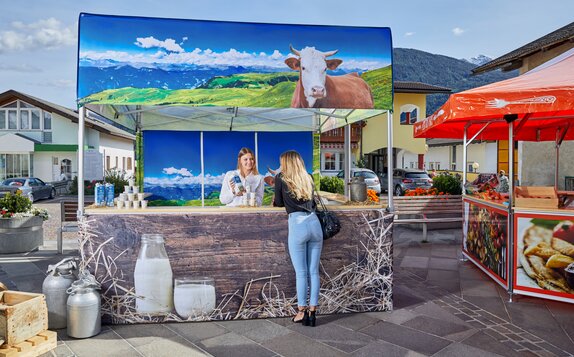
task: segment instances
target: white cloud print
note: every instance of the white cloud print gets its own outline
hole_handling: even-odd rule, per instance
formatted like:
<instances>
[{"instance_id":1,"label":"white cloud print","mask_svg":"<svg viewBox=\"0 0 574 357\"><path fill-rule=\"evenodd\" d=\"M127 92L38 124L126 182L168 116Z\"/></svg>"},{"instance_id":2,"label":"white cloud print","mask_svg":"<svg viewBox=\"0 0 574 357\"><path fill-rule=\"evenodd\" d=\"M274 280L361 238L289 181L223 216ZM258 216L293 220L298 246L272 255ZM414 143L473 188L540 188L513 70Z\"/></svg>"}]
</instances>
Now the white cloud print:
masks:
<instances>
[{"instance_id":1,"label":"white cloud print","mask_svg":"<svg viewBox=\"0 0 574 357\"><path fill-rule=\"evenodd\" d=\"M168 175L179 175L184 177L188 177L193 176L191 172L186 168L184 168L178 169L174 167L171 167L167 168L163 168L162 172Z\"/></svg>"},{"instance_id":2,"label":"white cloud print","mask_svg":"<svg viewBox=\"0 0 574 357\"><path fill-rule=\"evenodd\" d=\"M152 36L148 37L142 38L137 38L137 41L133 43L142 48L161 48L171 52L176 52L180 53L185 51L180 45L176 43L174 39L168 38L162 41L157 39ZM185 36L182 42L188 39Z\"/></svg>"},{"instance_id":3,"label":"white cloud print","mask_svg":"<svg viewBox=\"0 0 574 357\"><path fill-rule=\"evenodd\" d=\"M93 51L81 51L80 56L81 60L101 61L110 60L118 62L143 64L147 65L164 64L171 64L205 66L235 66L258 67L265 67L288 70L288 66L283 61L291 55L284 54L276 49L270 54L263 52L253 53L230 48L228 51L216 52L208 48L206 49L196 48L190 52L182 51L179 52L175 51L168 52L160 50L154 53L130 53L122 51L107 51L103 52ZM384 67L390 63L375 61L345 60L339 68L369 70Z\"/></svg>"},{"instance_id":4,"label":"white cloud print","mask_svg":"<svg viewBox=\"0 0 574 357\"><path fill-rule=\"evenodd\" d=\"M143 182L147 185L153 186L170 187L186 185L201 185L203 176L201 174L196 176L191 175L186 177L180 176L173 178L146 177ZM214 176L209 174L205 175L204 179L205 185L221 185L226 174L222 173L223 174Z\"/></svg>"}]
</instances>

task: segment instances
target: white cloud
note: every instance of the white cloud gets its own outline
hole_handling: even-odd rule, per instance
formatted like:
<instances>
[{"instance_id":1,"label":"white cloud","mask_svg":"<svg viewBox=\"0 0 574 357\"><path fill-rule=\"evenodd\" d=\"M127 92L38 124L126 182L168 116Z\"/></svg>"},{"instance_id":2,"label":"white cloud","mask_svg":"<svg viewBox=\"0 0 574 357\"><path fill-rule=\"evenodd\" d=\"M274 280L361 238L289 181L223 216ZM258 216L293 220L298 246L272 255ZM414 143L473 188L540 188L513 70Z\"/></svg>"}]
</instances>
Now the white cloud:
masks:
<instances>
[{"instance_id":1,"label":"white cloud","mask_svg":"<svg viewBox=\"0 0 574 357\"><path fill-rule=\"evenodd\" d=\"M178 169L174 167L170 167L168 168L164 168L162 172L168 175L180 175L185 177L189 177L192 176L191 172L186 168L184 168Z\"/></svg>"},{"instance_id":2,"label":"white cloud","mask_svg":"<svg viewBox=\"0 0 574 357\"><path fill-rule=\"evenodd\" d=\"M453 34L456 36L460 36L467 31L459 27L456 27L452 29Z\"/></svg>"},{"instance_id":3,"label":"white cloud","mask_svg":"<svg viewBox=\"0 0 574 357\"><path fill-rule=\"evenodd\" d=\"M162 41L155 38L151 36L144 38L137 38L135 43L138 47L147 48L162 48L168 51L180 53L185 51L180 45L176 43L174 39L169 38Z\"/></svg>"},{"instance_id":4,"label":"white cloud","mask_svg":"<svg viewBox=\"0 0 574 357\"><path fill-rule=\"evenodd\" d=\"M51 87L62 88L75 88L76 84L75 80L59 79L57 80L53 80L45 82L39 83L37 84Z\"/></svg>"},{"instance_id":5,"label":"white cloud","mask_svg":"<svg viewBox=\"0 0 574 357\"><path fill-rule=\"evenodd\" d=\"M406 37L409 37L414 35L416 33L414 32L407 32L403 35Z\"/></svg>"},{"instance_id":6,"label":"white cloud","mask_svg":"<svg viewBox=\"0 0 574 357\"><path fill-rule=\"evenodd\" d=\"M26 64L12 64L0 63L0 71L14 72L29 73L36 73L43 72L41 68Z\"/></svg>"},{"instance_id":7,"label":"white cloud","mask_svg":"<svg viewBox=\"0 0 574 357\"><path fill-rule=\"evenodd\" d=\"M20 21L15 21L10 24L12 29L0 31L0 53L23 51L33 49L55 49L67 46L71 46L77 44L77 35L74 27L66 27L58 20L54 18L50 18L27 24Z\"/></svg>"}]
</instances>

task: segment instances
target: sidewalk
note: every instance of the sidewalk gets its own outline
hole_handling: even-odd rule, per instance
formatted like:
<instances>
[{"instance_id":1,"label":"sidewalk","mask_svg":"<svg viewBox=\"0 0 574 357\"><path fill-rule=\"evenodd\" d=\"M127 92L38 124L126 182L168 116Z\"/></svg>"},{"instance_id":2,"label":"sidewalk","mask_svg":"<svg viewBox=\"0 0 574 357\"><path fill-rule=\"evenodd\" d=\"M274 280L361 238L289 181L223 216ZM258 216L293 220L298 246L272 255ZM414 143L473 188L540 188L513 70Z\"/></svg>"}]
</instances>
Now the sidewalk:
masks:
<instances>
[{"instance_id":1,"label":"sidewalk","mask_svg":"<svg viewBox=\"0 0 574 357\"><path fill-rule=\"evenodd\" d=\"M317 327L312 328L294 324L287 318L260 320L143 325L105 326L97 337L79 340L68 338L64 330L58 332L60 345L45 356L222 356L421 356L574 356L574 305L518 296L509 304L506 292L470 263L459 261L461 235L460 230L429 231L430 244L419 243L420 232L396 226L394 237L395 247L394 312L366 313L320 316ZM62 258L53 251L42 250L23 256L0 255L0 280L11 289L35 292L40 292L47 265L58 261ZM67 248L73 248L73 241L67 241ZM68 256L75 251L67 250Z\"/></svg>"}]
</instances>

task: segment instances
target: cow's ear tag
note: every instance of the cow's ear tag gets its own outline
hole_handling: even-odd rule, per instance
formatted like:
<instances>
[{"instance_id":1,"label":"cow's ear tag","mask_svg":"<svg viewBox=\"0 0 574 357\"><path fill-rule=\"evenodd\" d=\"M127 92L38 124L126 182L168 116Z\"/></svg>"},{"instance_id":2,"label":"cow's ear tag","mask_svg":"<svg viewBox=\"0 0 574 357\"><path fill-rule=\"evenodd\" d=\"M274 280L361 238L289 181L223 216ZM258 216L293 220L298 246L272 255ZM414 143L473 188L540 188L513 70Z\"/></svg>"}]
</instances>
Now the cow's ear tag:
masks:
<instances>
[{"instance_id":1,"label":"cow's ear tag","mask_svg":"<svg viewBox=\"0 0 574 357\"><path fill-rule=\"evenodd\" d=\"M335 70L343 61L340 59L330 59L326 60L327 69L331 70Z\"/></svg>"}]
</instances>

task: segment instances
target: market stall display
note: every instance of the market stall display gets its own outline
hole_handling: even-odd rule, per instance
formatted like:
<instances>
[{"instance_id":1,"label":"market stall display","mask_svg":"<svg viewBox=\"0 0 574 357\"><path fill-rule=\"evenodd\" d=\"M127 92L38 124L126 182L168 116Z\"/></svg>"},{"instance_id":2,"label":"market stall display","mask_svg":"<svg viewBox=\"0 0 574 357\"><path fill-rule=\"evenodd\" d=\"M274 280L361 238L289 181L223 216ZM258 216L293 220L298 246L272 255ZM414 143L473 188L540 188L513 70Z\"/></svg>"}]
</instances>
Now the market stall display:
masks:
<instances>
[{"instance_id":1,"label":"market stall display","mask_svg":"<svg viewBox=\"0 0 574 357\"><path fill-rule=\"evenodd\" d=\"M273 191L268 179L261 202L254 199L255 186L243 193L251 196L235 207L222 207L221 196L227 173L239 167L237 153L243 147L250 148L261 176L277 168L280 150L295 149L305 156L310 174L320 170L319 136L322 132L346 126L350 134L350 124L385 114L392 124L392 52L390 28L264 24L80 14L79 27L78 89L79 117L78 143L84 143L84 116L95 115L136 134L137 180L115 205L134 208L121 210L109 206L83 208L83 145L79 145L78 171L82 268L92 271L102 286L102 307L105 322L119 323L214 320L284 316L295 313L295 281L287 251L287 217L283 209L268 207ZM324 244L320 313L391 310L392 306L392 215L385 213L380 205L362 205L330 207L342 221L342 232ZM350 170L350 135L346 140L346 178ZM144 200L138 195L141 191L151 194ZM146 202L147 209L134 209ZM190 296L194 303L185 303Z\"/></svg>"},{"instance_id":2,"label":"market stall display","mask_svg":"<svg viewBox=\"0 0 574 357\"><path fill-rule=\"evenodd\" d=\"M569 229L574 213L570 206L572 194L556 190L559 173L556 164L555 187L514 187L514 179L509 180L509 196L499 194L488 185L468 190L463 198L466 206L465 212L463 253L496 281L507 287L511 297L515 293L541 297L574 303L574 293L572 289L573 253L569 236ZM508 140L511 148L515 141L556 141L556 163L559 158L559 148L562 140L574 140L574 54L574 50L570 50L548 62L518 77L451 95L448 101L432 115L414 126L415 137L450 138L463 138L464 177L466 177L466 151L468 144L477 138L484 140ZM487 217L499 223L498 214L508 216L508 228L502 228L507 244L499 244L506 249L507 272L506 279L495 273L497 269L491 262L491 256L496 257L496 247L500 242L500 224L482 226L487 232L477 235L476 228ZM508 177L514 178L513 165L509 165ZM509 150L508 162L513 162L514 150Z\"/></svg>"}]
</instances>

